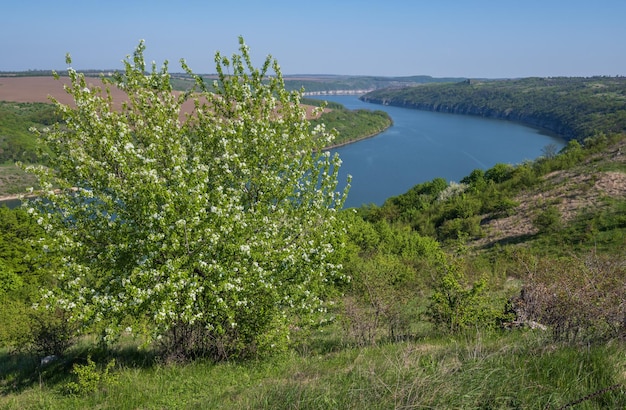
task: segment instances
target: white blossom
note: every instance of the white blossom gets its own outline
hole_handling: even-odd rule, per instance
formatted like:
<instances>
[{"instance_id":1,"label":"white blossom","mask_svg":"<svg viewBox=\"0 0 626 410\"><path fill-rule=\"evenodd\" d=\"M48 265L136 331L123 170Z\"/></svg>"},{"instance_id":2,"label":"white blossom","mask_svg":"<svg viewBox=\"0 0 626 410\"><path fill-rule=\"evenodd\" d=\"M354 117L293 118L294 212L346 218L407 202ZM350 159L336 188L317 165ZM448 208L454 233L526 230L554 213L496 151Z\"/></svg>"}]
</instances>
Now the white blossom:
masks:
<instances>
[{"instance_id":1,"label":"white blossom","mask_svg":"<svg viewBox=\"0 0 626 410\"><path fill-rule=\"evenodd\" d=\"M199 109L185 121L181 115L182 99L167 92L167 74L158 70L147 74L133 61L125 61L124 81L113 85L134 94L124 112L114 111L110 103L99 94L82 90L82 74L69 70L75 105L59 107L68 118L64 128L45 130L43 136L53 153L50 168L30 168L40 179L43 196L27 209L50 234L49 251L59 253L63 262L57 276L58 287L46 290L46 303L50 308L63 307L71 310L72 317L87 330L96 322L105 329L105 339L111 340L122 332L139 332L139 327L125 326L138 314L149 322L152 337L159 338L173 323L200 324L209 331L258 332L259 338L276 334L275 328L244 328L249 321L239 315L265 316L262 324L288 320L286 309L298 309L298 314L314 314L324 311L316 291L343 277L333 244L345 232L333 215L341 208L347 191L335 193L340 159L321 148L333 136L320 125L311 133L297 94L284 91L280 81L267 83L257 68L236 66L219 57L218 75L217 93L197 93ZM59 185L76 187L76 191L54 191ZM143 41L133 57L143 59ZM284 118L271 114L283 110ZM247 48L242 44L241 53L247 53ZM228 81L229 88L219 87Z\"/></svg>"}]
</instances>

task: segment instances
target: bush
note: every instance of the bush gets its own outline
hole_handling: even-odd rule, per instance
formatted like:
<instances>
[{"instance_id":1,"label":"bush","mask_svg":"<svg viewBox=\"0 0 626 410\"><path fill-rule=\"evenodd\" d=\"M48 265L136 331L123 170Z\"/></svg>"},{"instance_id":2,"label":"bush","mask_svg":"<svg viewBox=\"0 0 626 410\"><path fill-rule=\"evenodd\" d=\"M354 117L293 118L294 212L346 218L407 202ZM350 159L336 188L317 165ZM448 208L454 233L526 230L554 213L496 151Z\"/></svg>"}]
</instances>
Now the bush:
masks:
<instances>
[{"instance_id":1,"label":"bush","mask_svg":"<svg viewBox=\"0 0 626 410\"><path fill-rule=\"evenodd\" d=\"M30 352L40 357L50 356L48 355L62 356L76 341L75 335L77 328L69 319L69 314L59 309L52 311L40 309L30 311L30 332L26 334L24 346L27 346Z\"/></svg>"},{"instance_id":2,"label":"bush","mask_svg":"<svg viewBox=\"0 0 626 410\"><path fill-rule=\"evenodd\" d=\"M555 339L559 341L576 342L589 342L620 338L626 335L626 284L624 280L626 273L625 260L598 256L592 253L583 258L572 257L555 260L548 259L526 262L528 276L518 303L522 314L527 318L549 326Z\"/></svg>"},{"instance_id":3,"label":"bush","mask_svg":"<svg viewBox=\"0 0 626 410\"><path fill-rule=\"evenodd\" d=\"M562 225L561 216L560 211L554 206L548 206L538 214L533 221L533 224L540 233L551 233L556 232L561 229Z\"/></svg>"},{"instance_id":4,"label":"bush","mask_svg":"<svg viewBox=\"0 0 626 410\"><path fill-rule=\"evenodd\" d=\"M514 168L509 164L498 163L491 168L485 171L484 178L485 180L494 182L495 183L500 183L505 181L510 178Z\"/></svg>"},{"instance_id":5,"label":"bush","mask_svg":"<svg viewBox=\"0 0 626 410\"><path fill-rule=\"evenodd\" d=\"M66 311L84 332L99 327L104 343L112 343L124 332L143 333L152 340L167 335L170 330L181 326L190 337L207 338L206 345L215 340L226 342L226 351L215 359L273 352L288 341L288 321L295 316L316 320L334 290L333 286L344 279L336 254L341 253L343 227L337 216L348 190L337 192L340 158L322 149L333 141L334 134L319 126L311 130L299 93L286 91L278 63L269 56L260 69L253 66L248 47L240 37L240 53L229 58L215 54L217 77L212 90L182 62L182 67L196 82L196 88L188 93L173 93L167 62L159 69L146 67L143 41L124 63L125 69L103 80L107 88L115 87L125 92L127 100L116 110L104 90L90 88L84 76L69 67L70 84L67 89L74 99L73 105L56 104L67 124L42 131L40 136L52 152L49 167L31 166L26 169L38 176L43 192L29 203L29 212L50 235L48 254L63 257L53 285L45 295L45 305ZM200 326L207 332L186 331ZM188 115L182 105L193 107Z\"/></svg>"},{"instance_id":6,"label":"bush","mask_svg":"<svg viewBox=\"0 0 626 410\"><path fill-rule=\"evenodd\" d=\"M375 344L381 333L381 329L386 329L388 339L397 340L406 337L408 333L409 317L411 313L405 310L405 306L416 293L415 283L415 271L398 257L392 254L377 253L371 257L364 259L351 268L353 275L351 290L349 296L343 302L343 324L349 338L359 345Z\"/></svg>"},{"instance_id":7,"label":"bush","mask_svg":"<svg viewBox=\"0 0 626 410\"><path fill-rule=\"evenodd\" d=\"M442 330L454 333L473 327L493 328L496 324L500 315L499 310L494 308L487 291L487 282L484 278L469 284L467 278L459 264L455 262L447 265L430 298L426 314L429 321Z\"/></svg>"},{"instance_id":8,"label":"bush","mask_svg":"<svg viewBox=\"0 0 626 410\"><path fill-rule=\"evenodd\" d=\"M452 240L469 237L474 238L482 235L483 231L480 225L480 218L476 215L475 217L459 218L445 220L441 226L439 226L437 230L439 239L443 241Z\"/></svg>"},{"instance_id":9,"label":"bush","mask_svg":"<svg viewBox=\"0 0 626 410\"><path fill-rule=\"evenodd\" d=\"M97 364L88 356L86 365L74 364L72 372L76 377L75 381L68 382L64 387L65 393L72 395L87 395L104 389L118 382L117 377L110 372L115 366L116 362L114 358L103 368L98 368Z\"/></svg>"},{"instance_id":10,"label":"bush","mask_svg":"<svg viewBox=\"0 0 626 410\"><path fill-rule=\"evenodd\" d=\"M519 203L503 195L498 195L489 201L484 201L482 211L486 213L492 212L494 217L504 217L511 216L514 212L515 208L519 205Z\"/></svg>"},{"instance_id":11,"label":"bush","mask_svg":"<svg viewBox=\"0 0 626 410\"><path fill-rule=\"evenodd\" d=\"M57 354L64 349L60 342L53 342L51 338L67 338L63 329L51 330L65 326L64 319L59 319L56 311L36 311L31 307L39 301L41 289L51 283L51 272L56 265L55 259L44 254L45 233L21 207L11 210L5 207L0 207L0 306L0 346L24 350L31 350L38 354ZM45 255L44 263L40 265L34 262L39 255Z\"/></svg>"},{"instance_id":12,"label":"bush","mask_svg":"<svg viewBox=\"0 0 626 410\"><path fill-rule=\"evenodd\" d=\"M387 340L397 340L406 338L410 332L409 325L418 318L416 311L408 306L421 295L431 276L445 258L438 242L431 238L422 236L405 226L392 225L383 220L370 224L349 211L347 257L343 264L346 272L351 278L350 284L345 290L346 296L342 301L342 322L349 341L361 345L373 344L386 335Z\"/></svg>"}]
</instances>

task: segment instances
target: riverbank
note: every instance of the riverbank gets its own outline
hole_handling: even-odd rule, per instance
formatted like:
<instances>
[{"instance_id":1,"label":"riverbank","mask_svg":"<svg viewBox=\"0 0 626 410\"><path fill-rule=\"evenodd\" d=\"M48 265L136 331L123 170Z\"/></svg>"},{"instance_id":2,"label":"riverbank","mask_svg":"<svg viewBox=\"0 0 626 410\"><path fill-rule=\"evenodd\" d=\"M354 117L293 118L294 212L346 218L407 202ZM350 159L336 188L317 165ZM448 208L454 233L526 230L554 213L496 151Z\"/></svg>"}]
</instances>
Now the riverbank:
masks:
<instances>
[{"instance_id":1,"label":"riverbank","mask_svg":"<svg viewBox=\"0 0 626 410\"><path fill-rule=\"evenodd\" d=\"M392 122L390 125L381 130L371 134L367 135L354 139L353 139L336 144L331 145L324 148L325 151L334 149L346 146L355 143L371 138L381 134L391 127L393 124Z\"/></svg>"},{"instance_id":2,"label":"riverbank","mask_svg":"<svg viewBox=\"0 0 626 410\"><path fill-rule=\"evenodd\" d=\"M338 152L342 160L342 166L339 171L339 181L345 181L348 174L352 176L350 191L345 207L358 207L364 204L381 204L387 199L405 192L417 184L440 177L448 181L458 181L478 168L485 170L498 163L516 164L541 156L543 148L550 144L555 144L558 151L564 146L564 140L544 135L533 128L506 121L497 121L469 116L444 114L390 106L382 106L393 120L393 125L376 138L370 138L332 150ZM330 101L341 104L350 110L371 109L372 105L352 96L328 97Z\"/></svg>"},{"instance_id":3,"label":"riverbank","mask_svg":"<svg viewBox=\"0 0 626 410\"><path fill-rule=\"evenodd\" d=\"M390 115L386 112L382 110L358 109L354 110L346 108L335 108L324 113L318 118L311 120L311 128L322 125L328 130L335 130L337 133L337 138L333 144L324 148L326 150L343 146L367 139L375 136L383 132L393 125L393 121ZM358 97L352 96L356 99Z\"/></svg>"},{"instance_id":4,"label":"riverbank","mask_svg":"<svg viewBox=\"0 0 626 410\"><path fill-rule=\"evenodd\" d=\"M13 209L18 207L21 206L22 202L21 200L21 196L17 195L11 195L7 196L0 196L0 207L4 207L5 206L9 208L9 209Z\"/></svg>"},{"instance_id":5,"label":"riverbank","mask_svg":"<svg viewBox=\"0 0 626 410\"><path fill-rule=\"evenodd\" d=\"M390 101L373 98L363 97L362 101L373 104L403 108L447 114L456 115L466 115L489 119L506 121L537 129L546 135L563 139L568 141L576 138L572 131L564 128L552 120L545 119L538 117L526 116L508 109L499 111L495 110L483 111L477 107L452 107L435 103L426 103L422 104L414 103L409 103L405 101Z\"/></svg>"}]
</instances>

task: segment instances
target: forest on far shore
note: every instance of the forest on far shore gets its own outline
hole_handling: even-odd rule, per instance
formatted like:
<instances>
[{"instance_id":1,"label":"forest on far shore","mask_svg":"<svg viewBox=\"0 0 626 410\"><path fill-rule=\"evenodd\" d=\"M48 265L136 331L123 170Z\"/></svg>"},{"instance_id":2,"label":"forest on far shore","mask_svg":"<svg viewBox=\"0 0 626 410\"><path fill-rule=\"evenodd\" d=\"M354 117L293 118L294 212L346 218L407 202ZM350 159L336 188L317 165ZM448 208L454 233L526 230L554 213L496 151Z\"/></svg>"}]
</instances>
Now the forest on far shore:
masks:
<instances>
[{"instance_id":1,"label":"forest on far shore","mask_svg":"<svg viewBox=\"0 0 626 410\"><path fill-rule=\"evenodd\" d=\"M577 139L581 141L598 133L618 133L626 130L626 77L551 77L549 78L529 78L505 80L467 80L460 82L440 84L425 84L411 87L379 89L366 94L360 98L368 102L441 112L474 115L516 121L548 130L566 139Z\"/></svg>"}]
</instances>

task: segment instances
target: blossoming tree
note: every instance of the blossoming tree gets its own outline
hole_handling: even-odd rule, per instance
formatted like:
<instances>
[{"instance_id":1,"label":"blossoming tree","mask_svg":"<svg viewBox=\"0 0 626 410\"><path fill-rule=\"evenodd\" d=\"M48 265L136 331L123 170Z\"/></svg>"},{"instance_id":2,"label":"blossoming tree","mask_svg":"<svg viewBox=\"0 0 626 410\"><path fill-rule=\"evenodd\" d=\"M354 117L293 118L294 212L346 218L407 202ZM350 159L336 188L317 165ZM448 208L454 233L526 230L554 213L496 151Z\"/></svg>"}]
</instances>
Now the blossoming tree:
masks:
<instances>
[{"instance_id":1,"label":"blossoming tree","mask_svg":"<svg viewBox=\"0 0 626 410\"><path fill-rule=\"evenodd\" d=\"M335 212L342 206L347 191L337 192L337 174L341 159L322 150L334 137L321 126L312 130L300 103L300 92L286 92L279 65L270 55L260 69L253 66L247 46L240 37L240 53L228 58L216 53L217 79L210 88L181 60L182 67L196 81L194 90L179 94L172 89L167 61L159 70L153 62L150 72L146 70L143 41L124 62L125 70L105 80L105 90L89 87L83 75L69 67L70 84L65 90L75 98L72 105L57 104L65 119L64 123L39 133L52 152L47 165L28 168L38 175L43 192L26 206L50 236L47 252L61 256L64 266L57 276L57 286L45 292L43 305L68 311L85 331L96 329L109 341L123 332L145 333L153 337L180 335L192 351L200 350L221 358L285 346L292 317L323 310L323 298L342 275L336 254L344 231ZM127 97L120 108L110 95L110 86L124 91Z\"/></svg>"}]
</instances>

